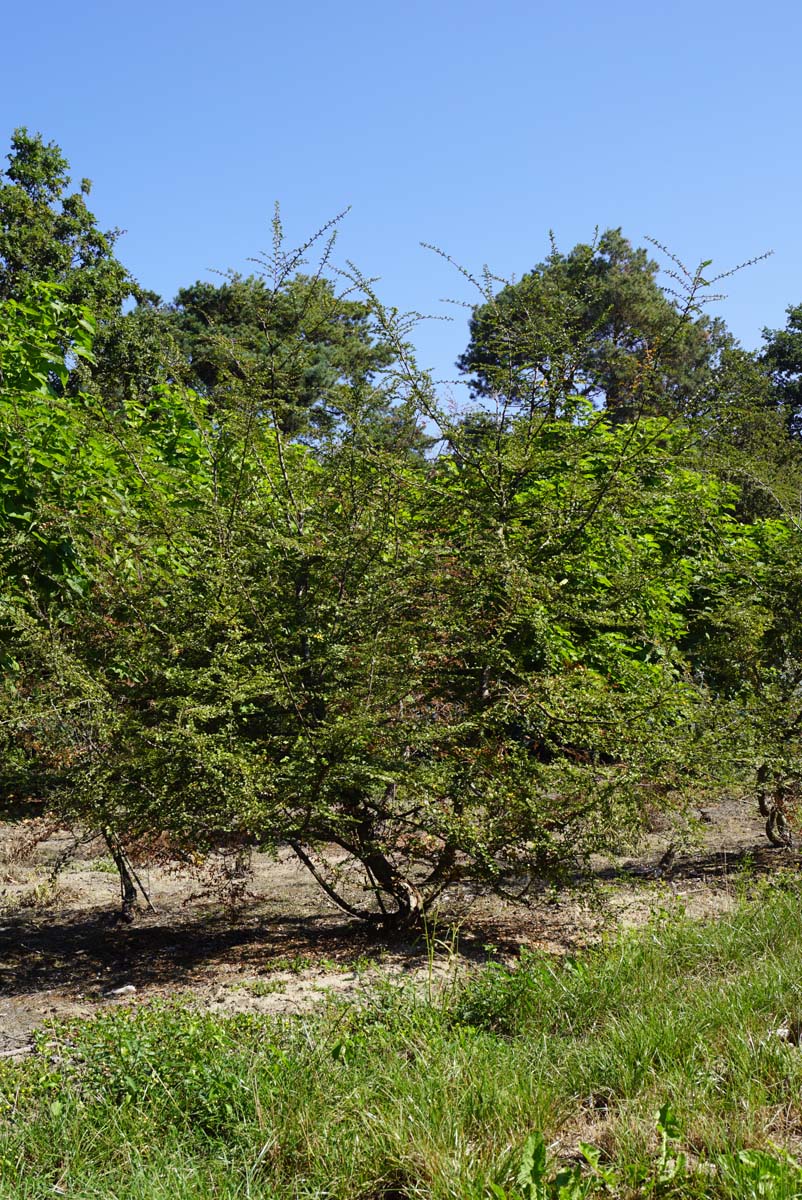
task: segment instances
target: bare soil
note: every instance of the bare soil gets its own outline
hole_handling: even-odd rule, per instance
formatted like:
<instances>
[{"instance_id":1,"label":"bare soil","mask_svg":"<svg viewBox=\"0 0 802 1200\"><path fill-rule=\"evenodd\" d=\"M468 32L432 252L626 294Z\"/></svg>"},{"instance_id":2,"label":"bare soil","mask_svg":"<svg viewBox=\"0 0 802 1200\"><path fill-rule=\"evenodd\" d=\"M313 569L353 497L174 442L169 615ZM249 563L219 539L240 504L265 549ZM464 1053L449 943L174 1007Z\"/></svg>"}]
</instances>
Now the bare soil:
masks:
<instances>
[{"instance_id":1,"label":"bare soil","mask_svg":"<svg viewBox=\"0 0 802 1200\"><path fill-rule=\"evenodd\" d=\"M139 873L157 911L142 911L133 925L118 923L119 882L103 842L78 844L53 879L53 867L73 848L77 838L67 830L46 830L36 823L0 823L0 1059L27 1053L33 1031L48 1019L89 1016L109 1005L177 996L214 1011L299 1012L335 993L357 996L377 975L392 975L425 984L489 957L513 958L522 946L563 954L595 940L606 928L643 923L657 907L676 906L694 917L723 915L758 876L800 868L800 854L768 846L760 819L747 802L730 800L711 806L701 815L696 846L678 853L669 872L656 867L671 838L670 830L654 830L638 857L596 862L587 884L529 909L456 891L446 897L434 931L435 963L424 938L410 943L382 943L335 908L288 850L277 858L254 854L252 878L234 903L221 901L202 874L143 867Z\"/></svg>"}]
</instances>

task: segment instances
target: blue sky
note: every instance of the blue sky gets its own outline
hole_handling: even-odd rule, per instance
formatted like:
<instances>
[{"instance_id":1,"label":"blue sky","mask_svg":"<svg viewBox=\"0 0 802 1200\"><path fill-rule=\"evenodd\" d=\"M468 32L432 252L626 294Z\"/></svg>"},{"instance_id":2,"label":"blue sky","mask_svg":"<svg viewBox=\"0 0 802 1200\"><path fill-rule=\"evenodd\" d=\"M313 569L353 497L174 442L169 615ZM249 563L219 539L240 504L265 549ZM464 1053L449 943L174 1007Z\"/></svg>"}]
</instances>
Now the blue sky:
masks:
<instances>
[{"instance_id":1,"label":"blue sky","mask_svg":"<svg viewBox=\"0 0 802 1200\"><path fill-rule=\"evenodd\" d=\"M473 299L467 284L419 242L434 242L469 267L519 275L546 255L550 227L563 250L591 237L594 227L620 226L636 244L653 235L690 263L710 257L721 270L770 248L775 256L726 282L728 298L716 308L747 347L759 344L761 327L784 325L784 308L802 298L802 0L674 0L668 3L513 0L380 4L358 0L288 5L252 0L66 4L42 1L5 6L0 42L0 155L16 125L26 125L62 145L77 178L93 179L93 207L103 225L127 229L117 252L142 283L169 297L182 285L228 268L248 271L247 258L269 245L273 202L279 200L290 239L301 239L350 204L337 255L382 278L378 289L388 304L456 317L418 329L420 360L447 377L466 341L466 313L443 306L440 298Z\"/></svg>"}]
</instances>

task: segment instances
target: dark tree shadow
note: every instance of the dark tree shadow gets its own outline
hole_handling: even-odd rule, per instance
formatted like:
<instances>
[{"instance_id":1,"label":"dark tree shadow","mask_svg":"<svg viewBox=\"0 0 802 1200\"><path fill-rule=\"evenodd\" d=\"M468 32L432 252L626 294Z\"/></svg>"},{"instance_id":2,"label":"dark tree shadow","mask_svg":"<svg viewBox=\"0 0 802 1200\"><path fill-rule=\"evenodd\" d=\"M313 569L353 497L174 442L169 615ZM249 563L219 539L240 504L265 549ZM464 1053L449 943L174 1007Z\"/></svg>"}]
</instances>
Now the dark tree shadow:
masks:
<instances>
[{"instance_id":1,"label":"dark tree shadow","mask_svg":"<svg viewBox=\"0 0 802 1200\"><path fill-rule=\"evenodd\" d=\"M800 853L788 848L777 848L762 843L754 846L736 849L678 855L668 869L661 868L659 861L650 865L639 862L601 869L593 874L595 879L606 882L665 879L674 882L730 884L734 877L745 878L752 875L756 878L772 875L783 869L798 870L801 864Z\"/></svg>"},{"instance_id":2,"label":"dark tree shadow","mask_svg":"<svg viewBox=\"0 0 802 1200\"><path fill-rule=\"evenodd\" d=\"M175 911L142 915L134 925L115 924L113 912L99 910L51 915L22 910L0 920L0 996L10 997L61 989L96 1000L120 984L173 991L216 982L215 967L219 966L222 978L232 965L240 973L257 975L274 969L276 960L327 960L346 965L361 956L376 957L392 951L397 970L418 970L427 953L426 935L396 940L336 914L277 915L247 908L236 911ZM582 946L584 934L559 915L559 903L506 912L496 918L485 913L463 915L453 928L446 913L428 934L436 939L440 951L451 944L465 958L480 962L492 956L514 955L523 942L550 935L568 950ZM679 855L667 871L638 862L599 870L575 881L579 895L588 883L636 883L662 878L672 883L731 886L733 877L758 878L801 865L799 853L760 845L735 851Z\"/></svg>"},{"instance_id":3,"label":"dark tree shadow","mask_svg":"<svg viewBox=\"0 0 802 1200\"><path fill-rule=\"evenodd\" d=\"M361 957L379 959L391 951L398 971L418 969L428 953L424 935L399 939L380 936L360 924L326 915L268 919L239 914L186 917L147 915L133 925L117 924L109 912L44 920L41 915L22 913L7 919L0 928L0 996L10 997L52 989L80 993L88 999L98 999L118 984L132 984L138 988L178 990L214 981L214 968L236 967L237 972L256 975L274 970L277 962L312 964L320 960L346 965ZM459 951L463 956L482 960L487 957L485 946L492 937L499 946L499 929L473 926L459 937Z\"/></svg>"},{"instance_id":4,"label":"dark tree shadow","mask_svg":"<svg viewBox=\"0 0 802 1200\"><path fill-rule=\"evenodd\" d=\"M333 959L360 954L360 931L325 917L284 918L275 922L228 914L176 917L176 913L149 915L129 926L115 923L113 913L92 913L88 915L69 915L49 921L24 913L6 919L0 929L0 995L10 996L52 988L78 991L93 999L121 982L142 986L188 987L207 976L211 967L235 964L242 970L257 973L275 958L324 953Z\"/></svg>"}]
</instances>

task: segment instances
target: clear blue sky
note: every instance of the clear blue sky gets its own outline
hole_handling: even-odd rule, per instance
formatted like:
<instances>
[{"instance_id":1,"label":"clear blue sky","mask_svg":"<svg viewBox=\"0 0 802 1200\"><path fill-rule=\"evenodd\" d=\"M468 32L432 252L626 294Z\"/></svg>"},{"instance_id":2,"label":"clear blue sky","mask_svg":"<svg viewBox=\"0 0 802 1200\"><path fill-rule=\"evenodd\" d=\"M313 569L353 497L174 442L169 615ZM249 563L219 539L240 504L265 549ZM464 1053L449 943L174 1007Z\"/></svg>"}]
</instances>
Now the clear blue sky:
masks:
<instances>
[{"instance_id":1,"label":"clear blue sky","mask_svg":"<svg viewBox=\"0 0 802 1200\"><path fill-rule=\"evenodd\" d=\"M0 30L0 132L4 155L13 127L24 124L62 145L77 180L86 175L94 181L93 206L102 224L128 230L117 251L142 284L167 296L213 269L248 270L247 257L268 245L273 201L280 200L289 236L300 239L350 204L337 251L380 279L383 299L399 307L443 313L440 297L473 298L462 279L418 244L433 241L473 269L488 263L500 275L521 274L546 255L549 227L563 249L590 237L595 226L620 226L636 244L650 233L691 263L709 257L722 269L771 247L774 257L727 282L728 299L717 308L746 346L758 345L762 326L783 326L786 305L802 301L802 0L671 0L667 3L518 0L371 3L361 0L280 4L266 0L138 0L133 4L36 2L5 5ZM466 343L466 315L457 309L455 324L433 323L418 333L420 357L440 375L453 375L453 361Z\"/></svg>"}]
</instances>

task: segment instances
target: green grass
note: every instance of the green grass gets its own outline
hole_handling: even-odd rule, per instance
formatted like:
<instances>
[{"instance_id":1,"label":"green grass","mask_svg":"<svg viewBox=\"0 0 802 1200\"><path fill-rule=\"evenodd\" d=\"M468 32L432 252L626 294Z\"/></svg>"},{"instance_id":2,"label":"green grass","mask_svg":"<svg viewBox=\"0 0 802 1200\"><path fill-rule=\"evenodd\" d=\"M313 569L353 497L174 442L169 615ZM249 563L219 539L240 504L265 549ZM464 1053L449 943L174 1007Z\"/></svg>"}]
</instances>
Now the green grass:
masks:
<instances>
[{"instance_id":1,"label":"green grass","mask_svg":"<svg viewBox=\"0 0 802 1200\"><path fill-rule=\"evenodd\" d=\"M573 961L526 954L512 970L496 964L430 1002L394 983L379 988L360 1006L333 1003L305 1018L215 1017L168 1005L111 1010L92 1021L52 1029L40 1035L35 1056L0 1070L0 1198L22 1200L64 1194L76 1200L195 1200L202 1197L305 1198L531 1200L588 1196L765 1197L771 1200L802 1195L802 1175L793 1157L802 1146L802 1049L779 1039L774 1030L802 1019L802 886L791 879L717 922L697 923L664 914L642 929Z\"/></svg>"}]
</instances>

